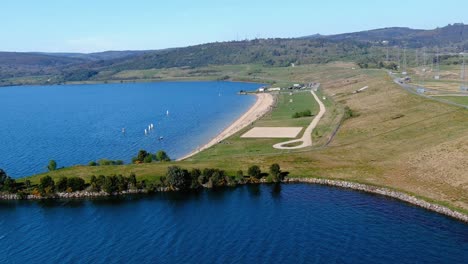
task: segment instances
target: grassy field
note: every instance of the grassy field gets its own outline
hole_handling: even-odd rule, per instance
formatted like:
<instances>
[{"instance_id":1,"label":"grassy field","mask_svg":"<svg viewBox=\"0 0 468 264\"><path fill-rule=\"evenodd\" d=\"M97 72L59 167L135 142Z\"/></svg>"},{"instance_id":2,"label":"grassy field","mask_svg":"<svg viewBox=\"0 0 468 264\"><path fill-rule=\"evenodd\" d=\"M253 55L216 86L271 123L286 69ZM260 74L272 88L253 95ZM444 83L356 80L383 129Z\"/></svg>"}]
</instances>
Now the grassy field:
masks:
<instances>
[{"instance_id":1,"label":"grassy field","mask_svg":"<svg viewBox=\"0 0 468 264\"><path fill-rule=\"evenodd\" d=\"M188 160L175 163L181 167L192 168L214 167L223 169L232 174L239 169L246 171L249 165L258 164L265 171L271 163L279 163L284 171L288 171L293 177L318 177L345 180L386 187L412 194L430 201L436 202L466 213L468 212L468 164L465 159L468 155L468 109L444 104L407 93L394 83L384 70L356 69L351 63L334 63L320 66L312 65L284 68L260 68L246 65L215 67L223 73L236 73L235 79L250 78L271 83L306 82L316 81L321 83L323 90L321 96L326 96L327 113L312 136L316 139L313 147L304 150L288 151L273 150L271 144L282 140L264 139L241 139L238 134ZM156 181L160 175L164 175L168 164L155 164L99 167L79 167L69 168L50 173L53 177L74 175L86 178L91 175L136 173L139 178ZM288 103L291 96L287 93L279 95L277 106L273 111L254 124L259 126L294 125L305 125L311 118L293 120L289 118L294 111L302 109L311 102L314 112L318 111L309 95L298 93L293 95L294 107ZM351 108L353 116L343 121L344 106ZM340 128L329 144L324 145L339 124ZM365 86L370 88L360 93L352 92ZM34 182L42 175L31 178Z\"/></svg>"},{"instance_id":2,"label":"grassy field","mask_svg":"<svg viewBox=\"0 0 468 264\"><path fill-rule=\"evenodd\" d=\"M449 101L468 106L468 95L466 96L438 96L437 98Z\"/></svg>"}]
</instances>

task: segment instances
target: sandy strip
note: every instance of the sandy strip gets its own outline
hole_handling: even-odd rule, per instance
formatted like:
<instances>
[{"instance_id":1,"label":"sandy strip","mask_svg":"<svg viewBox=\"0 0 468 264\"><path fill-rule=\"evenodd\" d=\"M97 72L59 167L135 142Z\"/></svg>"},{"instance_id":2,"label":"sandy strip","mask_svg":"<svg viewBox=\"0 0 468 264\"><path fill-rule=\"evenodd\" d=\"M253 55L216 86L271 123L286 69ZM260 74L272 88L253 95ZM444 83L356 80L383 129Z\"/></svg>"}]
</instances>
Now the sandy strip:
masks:
<instances>
[{"instance_id":1,"label":"sandy strip","mask_svg":"<svg viewBox=\"0 0 468 264\"><path fill-rule=\"evenodd\" d=\"M256 94L257 100L253 106L243 115L218 135L210 141L208 143L187 155L177 160L180 161L186 159L204 150L209 148L227 138L238 132L258 119L267 113L271 108L273 106L274 100L272 95L268 93L259 93L261 94Z\"/></svg>"}]
</instances>

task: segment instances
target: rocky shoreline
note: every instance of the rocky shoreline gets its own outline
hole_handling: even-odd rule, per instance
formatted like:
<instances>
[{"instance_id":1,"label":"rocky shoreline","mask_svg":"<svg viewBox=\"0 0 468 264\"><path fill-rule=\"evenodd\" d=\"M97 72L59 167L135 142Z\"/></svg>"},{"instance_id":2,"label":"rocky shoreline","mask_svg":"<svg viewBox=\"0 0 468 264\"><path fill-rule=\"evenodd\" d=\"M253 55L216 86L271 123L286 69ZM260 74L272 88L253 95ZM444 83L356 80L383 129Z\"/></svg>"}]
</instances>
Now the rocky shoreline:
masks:
<instances>
[{"instance_id":1,"label":"rocky shoreline","mask_svg":"<svg viewBox=\"0 0 468 264\"><path fill-rule=\"evenodd\" d=\"M397 199L407 203L451 217L464 222L468 224L468 215L453 210L447 207L428 202L407 194L386 188L345 181L314 178L288 178L283 181L283 183L302 183L326 185L356 190L385 196ZM78 199L93 198L124 195L143 194L149 193L149 190L139 189L133 189L109 194L103 191L99 192L81 191L69 193L65 192L56 193L55 195L46 197L32 195L28 195L23 197L17 194L8 194L0 193L0 200L32 200L55 199ZM159 187L154 190L154 192L161 192L178 191L167 187ZM266 180L261 180L260 183L266 183ZM205 188L210 188L206 186L202 186Z\"/></svg>"},{"instance_id":2,"label":"rocky shoreline","mask_svg":"<svg viewBox=\"0 0 468 264\"><path fill-rule=\"evenodd\" d=\"M94 198L112 196L128 195L137 194L146 194L150 191L143 189L130 189L132 190L127 190L120 192L116 192L109 194L103 191L98 192L84 191L70 192L72 193L64 192L60 192L53 195L44 197L40 196L33 195L29 195L22 197L17 194L0 194L0 200L34 200L57 199L75 199ZM166 192L171 191L170 187L157 187L154 192Z\"/></svg>"},{"instance_id":3,"label":"rocky shoreline","mask_svg":"<svg viewBox=\"0 0 468 264\"><path fill-rule=\"evenodd\" d=\"M429 210L451 217L464 222L468 223L468 215L453 210L443 206L431 203L407 194L385 188L362 184L344 181L323 179L313 178L290 178L283 181L286 183L305 183L325 185L338 187L345 188L372 193L394 198L423 208Z\"/></svg>"}]
</instances>

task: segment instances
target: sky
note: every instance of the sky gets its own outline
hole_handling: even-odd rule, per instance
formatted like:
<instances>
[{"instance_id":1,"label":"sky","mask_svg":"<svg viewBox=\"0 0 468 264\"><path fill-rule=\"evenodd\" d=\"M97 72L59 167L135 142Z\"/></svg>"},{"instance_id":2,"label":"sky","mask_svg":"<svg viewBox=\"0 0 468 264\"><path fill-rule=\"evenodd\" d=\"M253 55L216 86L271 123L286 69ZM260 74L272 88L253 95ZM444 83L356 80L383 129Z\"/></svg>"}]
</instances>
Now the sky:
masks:
<instances>
[{"instance_id":1,"label":"sky","mask_svg":"<svg viewBox=\"0 0 468 264\"><path fill-rule=\"evenodd\" d=\"M316 34L337 34L386 27L400 26L422 29L431 29L461 22L467 23L468 0L447 0L443 1L397 0L390 1L370 0L350 0L346 1L330 0L323 1L303 0L163 0L0 0L0 51L13 51L24 52L31 51L54 52L96 52L110 50L139 50L171 48L220 41L278 37L297 37Z\"/></svg>"}]
</instances>

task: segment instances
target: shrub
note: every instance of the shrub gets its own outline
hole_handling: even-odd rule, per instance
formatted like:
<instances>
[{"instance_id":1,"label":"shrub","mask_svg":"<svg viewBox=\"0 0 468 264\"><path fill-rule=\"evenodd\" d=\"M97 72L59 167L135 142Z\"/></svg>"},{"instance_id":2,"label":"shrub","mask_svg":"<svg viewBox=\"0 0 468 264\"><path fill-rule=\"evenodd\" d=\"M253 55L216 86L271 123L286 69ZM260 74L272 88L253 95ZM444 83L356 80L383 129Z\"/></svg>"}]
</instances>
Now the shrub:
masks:
<instances>
[{"instance_id":1,"label":"shrub","mask_svg":"<svg viewBox=\"0 0 468 264\"><path fill-rule=\"evenodd\" d=\"M277 163L270 165L270 173L274 182L277 182L281 180L281 176L280 178L281 172L279 164L275 164Z\"/></svg>"},{"instance_id":2,"label":"shrub","mask_svg":"<svg viewBox=\"0 0 468 264\"><path fill-rule=\"evenodd\" d=\"M172 167L168 167L167 174L167 180L170 186L181 190L185 190L189 188L191 184L191 179L190 175L187 170L184 170L176 166L170 166Z\"/></svg>"},{"instance_id":3,"label":"shrub","mask_svg":"<svg viewBox=\"0 0 468 264\"><path fill-rule=\"evenodd\" d=\"M146 163L150 163L154 160L153 159L152 155L148 155L144 158L143 162Z\"/></svg>"},{"instance_id":4,"label":"shrub","mask_svg":"<svg viewBox=\"0 0 468 264\"><path fill-rule=\"evenodd\" d=\"M49 171L55 171L57 168L57 164L55 160L50 160L48 165L47 167Z\"/></svg>"},{"instance_id":5,"label":"shrub","mask_svg":"<svg viewBox=\"0 0 468 264\"><path fill-rule=\"evenodd\" d=\"M346 106L345 105L344 112L344 118L345 120L351 118L359 116L359 114L353 111L350 107Z\"/></svg>"},{"instance_id":6,"label":"shrub","mask_svg":"<svg viewBox=\"0 0 468 264\"><path fill-rule=\"evenodd\" d=\"M54 193L55 189L55 183L53 179L49 176L48 175L44 177L43 177L40 179L39 190L41 193L42 194L50 194Z\"/></svg>"},{"instance_id":7,"label":"shrub","mask_svg":"<svg viewBox=\"0 0 468 264\"><path fill-rule=\"evenodd\" d=\"M94 161L90 161L88 164L88 166L97 166L98 164Z\"/></svg>"},{"instance_id":8,"label":"shrub","mask_svg":"<svg viewBox=\"0 0 468 264\"><path fill-rule=\"evenodd\" d=\"M141 162L144 162L144 160L146 157L147 155L148 157L148 152L144 150L140 150L138 153L137 157L136 159Z\"/></svg>"},{"instance_id":9,"label":"shrub","mask_svg":"<svg viewBox=\"0 0 468 264\"><path fill-rule=\"evenodd\" d=\"M307 117L312 116L312 114L310 110L304 110L306 111L298 112L294 113L292 117L293 118Z\"/></svg>"},{"instance_id":10,"label":"shrub","mask_svg":"<svg viewBox=\"0 0 468 264\"><path fill-rule=\"evenodd\" d=\"M257 179L260 179L261 177L261 169L256 165L252 165L254 166L249 167L248 172L249 176L253 177Z\"/></svg>"},{"instance_id":11,"label":"shrub","mask_svg":"<svg viewBox=\"0 0 468 264\"><path fill-rule=\"evenodd\" d=\"M168 161L172 160L170 158L165 151L161 150L159 150L155 155L156 157L154 158L158 161Z\"/></svg>"},{"instance_id":12,"label":"shrub","mask_svg":"<svg viewBox=\"0 0 468 264\"><path fill-rule=\"evenodd\" d=\"M84 189L85 187L85 182L82 178L78 177L70 177L72 178L68 178L67 183L67 188L71 188L72 191L80 191Z\"/></svg>"},{"instance_id":13,"label":"shrub","mask_svg":"<svg viewBox=\"0 0 468 264\"><path fill-rule=\"evenodd\" d=\"M62 177L57 181L56 188L57 186L57 191L60 192L65 192L67 188L68 184L68 181L66 177Z\"/></svg>"}]
</instances>

